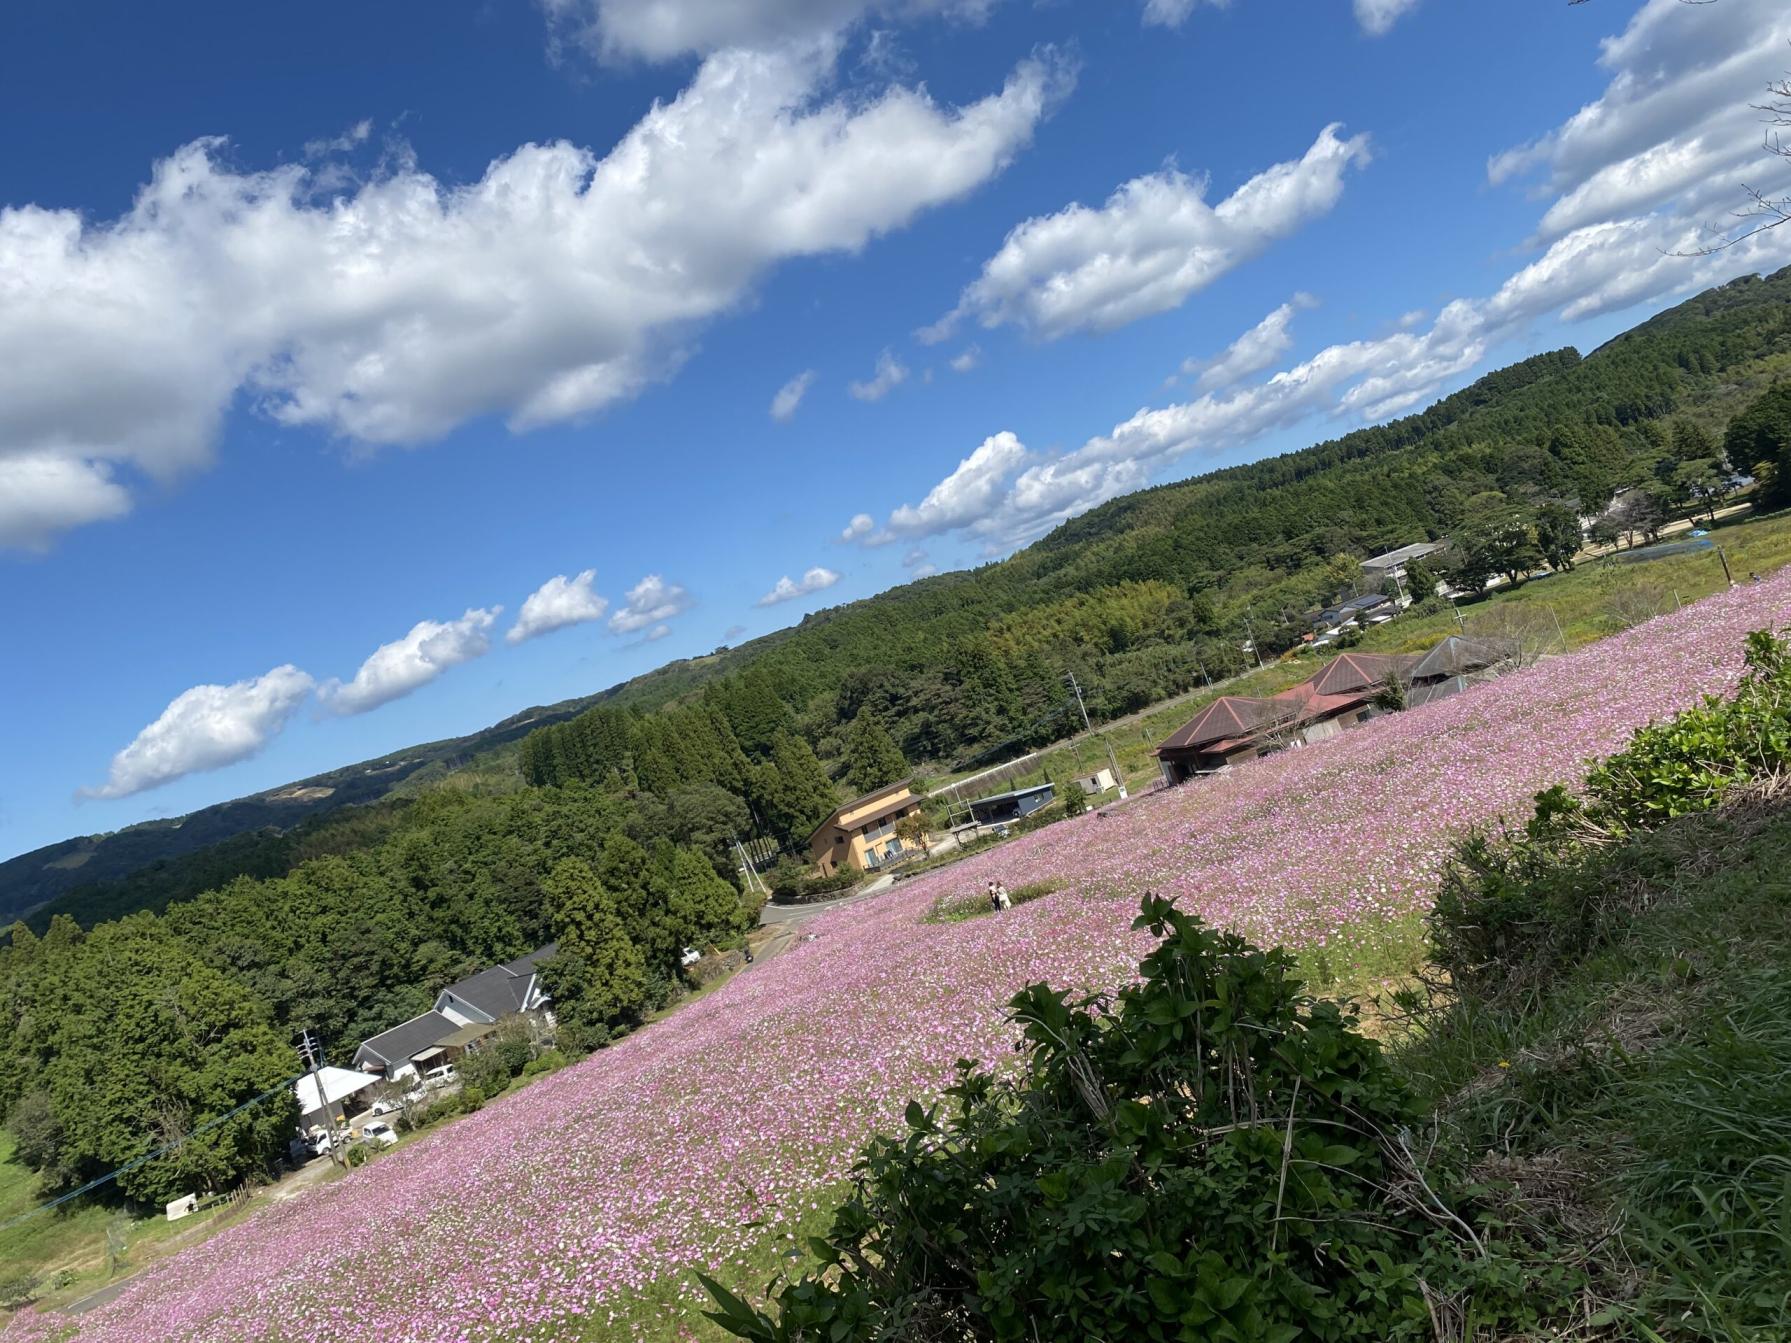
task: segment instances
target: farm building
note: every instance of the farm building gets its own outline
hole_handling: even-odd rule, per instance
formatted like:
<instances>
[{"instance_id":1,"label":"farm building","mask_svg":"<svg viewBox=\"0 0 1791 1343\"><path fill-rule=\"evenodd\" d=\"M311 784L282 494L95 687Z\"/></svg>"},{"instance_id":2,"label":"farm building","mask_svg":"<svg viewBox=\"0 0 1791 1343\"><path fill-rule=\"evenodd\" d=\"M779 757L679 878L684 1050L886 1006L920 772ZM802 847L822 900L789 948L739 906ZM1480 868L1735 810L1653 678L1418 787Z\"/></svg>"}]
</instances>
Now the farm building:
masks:
<instances>
[{"instance_id":1,"label":"farm building","mask_svg":"<svg viewBox=\"0 0 1791 1343\"><path fill-rule=\"evenodd\" d=\"M1270 697L1221 696L1156 748L1165 781L1173 784L1291 745L1302 745L1333 736L1374 714L1373 700L1389 683L1407 678L1418 660L1415 656L1346 653L1332 660L1306 681Z\"/></svg>"},{"instance_id":2,"label":"farm building","mask_svg":"<svg viewBox=\"0 0 1791 1343\"><path fill-rule=\"evenodd\" d=\"M1054 795L1054 785L1046 783L971 800L968 806L974 821L983 825L1010 823L1023 819L1051 802Z\"/></svg>"}]
</instances>

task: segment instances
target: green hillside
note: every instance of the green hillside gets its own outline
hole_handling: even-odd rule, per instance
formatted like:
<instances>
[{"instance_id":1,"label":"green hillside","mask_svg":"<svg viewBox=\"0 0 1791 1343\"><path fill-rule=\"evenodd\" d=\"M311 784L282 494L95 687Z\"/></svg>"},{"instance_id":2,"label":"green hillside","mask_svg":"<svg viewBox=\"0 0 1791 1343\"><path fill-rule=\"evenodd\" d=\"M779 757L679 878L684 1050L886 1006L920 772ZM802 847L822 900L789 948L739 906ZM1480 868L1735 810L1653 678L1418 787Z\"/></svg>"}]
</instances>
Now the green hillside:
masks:
<instances>
[{"instance_id":1,"label":"green hillside","mask_svg":"<svg viewBox=\"0 0 1791 1343\"><path fill-rule=\"evenodd\" d=\"M1287 454L1146 490L1102 505L1003 561L906 585L808 617L793 629L667 666L587 698L525 711L479 733L406 750L182 817L56 844L0 864L0 921L51 904L90 918L190 894L236 874L271 875L290 867L297 828L431 783L470 766L514 782L508 755L527 734L601 705L636 717L750 680L775 687L791 732L848 788L854 724L877 724L911 763L957 765L1057 737L1069 719L1063 676L1075 672L1097 720L1122 715L1242 667L1247 629L1267 654L1292 646L1305 629L1304 612L1360 582L1357 557L1415 540L1452 535L1469 555L1517 541L1540 564L1575 512L1596 513L1624 486L1641 486L1665 510L1689 508L1722 453L1717 440L1734 415L1791 370L1791 268L1764 279L1748 275L1659 314L1583 358L1570 349L1541 354L1488 375L1424 411ZM632 750L553 752L538 739L528 748L530 781L552 782L636 768ZM1756 415L1747 455L1776 441L1776 419ZM803 802L779 825L750 797L760 829L789 831ZM755 764L769 759L770 739L741 743ZM169 871L168 862L204 852L200 864ZM709 770L693 782L730 784Z\"/></svg>"}]
</instances>

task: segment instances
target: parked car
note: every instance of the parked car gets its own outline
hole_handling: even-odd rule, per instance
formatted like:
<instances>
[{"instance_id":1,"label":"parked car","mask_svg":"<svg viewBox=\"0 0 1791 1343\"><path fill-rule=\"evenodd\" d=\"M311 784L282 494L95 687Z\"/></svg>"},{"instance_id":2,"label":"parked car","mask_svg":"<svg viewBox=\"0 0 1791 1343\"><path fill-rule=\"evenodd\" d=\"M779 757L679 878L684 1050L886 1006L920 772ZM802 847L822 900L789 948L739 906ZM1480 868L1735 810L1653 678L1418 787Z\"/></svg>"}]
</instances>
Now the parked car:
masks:
<instances>
[{"instance_id":1,"label":"parked car","mask_svg":"<svg viewBox=\"0 0 1791 1343\"><path fill-rule=\"evenodd\" d=\"M421 1083L426 1090L433 1090L443 1088L458 1081L457 1068L452 1064L444 1064L429 1070L422 1075Z\"/></svg>"},{"instance_id":2,"label":"parked car","mask_svg":"<svg viewBox=\"0 0 1791 1343\"><path fill-rule=\"evenodd\" d=\"M400 1102L401 1106L417 1105L423 1103L427 1098L427 1093L420 1082L401 1095Z\"/></svg>"},{"instance_id":3,"label":"parked car","mask_svg":"<svg viewBox=\"0 0 1791 1343\"><path fill-rule=\"evenodd\" d=\"M361 1135L363 1141L381 1147L390 1147L397 1144L398 1136L389 1124L378 1120L367 1123L363 1128Z\"/></svg>"},{"instance_id":4,"label":"parked car","mask_svg":"<svg viewBox=\"0 0 1791 1343\"><path fill-rule=\"evenodd\" d=\"M398 1112L402 1107L402 1101L386 1097L381 1097L374 1102L370 1108L370 1113L375 1116L381 1116Z\"/></svg>"}]
</instances>

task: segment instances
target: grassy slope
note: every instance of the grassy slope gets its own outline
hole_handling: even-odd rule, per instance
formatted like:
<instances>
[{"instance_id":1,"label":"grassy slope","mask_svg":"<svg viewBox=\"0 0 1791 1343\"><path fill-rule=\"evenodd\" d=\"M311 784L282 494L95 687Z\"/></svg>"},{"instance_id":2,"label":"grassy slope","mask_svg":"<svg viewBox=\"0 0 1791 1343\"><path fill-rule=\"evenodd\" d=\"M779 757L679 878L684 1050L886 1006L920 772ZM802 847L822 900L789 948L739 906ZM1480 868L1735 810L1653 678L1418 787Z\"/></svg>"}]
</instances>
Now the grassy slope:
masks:
<instances>
[{"instance_id":1,"label":"grassy slope","mask_svg":"<svg viewBox=\"0 0 1791 1343\"><path fill-rule=\"evenodd\" d=\"M1621 940L1499 1002L1467 999L1395 1057L1444 1117L1444 1132L1477 1159L1484 1178L1510 1187L1510 1211L1521 1222L1559 1239L1564 1256L1584 1262L1593 1274L1592 1310L1617 1300L1621 1322L1589 1337L1763 1340L1791 1338L1791 793L1683 820L1615 855L1606 867L1633 920Z\"/></svg>"}]
</instances>

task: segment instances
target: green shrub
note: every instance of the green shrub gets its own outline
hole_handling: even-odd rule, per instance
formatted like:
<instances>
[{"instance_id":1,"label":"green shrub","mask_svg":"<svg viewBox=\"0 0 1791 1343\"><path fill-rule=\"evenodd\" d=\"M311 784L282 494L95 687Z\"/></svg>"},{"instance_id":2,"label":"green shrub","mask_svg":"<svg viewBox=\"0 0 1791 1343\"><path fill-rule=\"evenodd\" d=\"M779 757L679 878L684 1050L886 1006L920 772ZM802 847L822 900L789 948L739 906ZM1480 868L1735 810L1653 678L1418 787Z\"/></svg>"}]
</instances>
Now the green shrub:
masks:
<instances>
[{"instance_id":1,"label":"green shrub","mask_svg":"<svg viewBox=\"0 0 1791 1343\"><path fill-rule=\"evenodd\" d=\"M1627 926L1631 895L1656 866L1676 861L1676 855L1658 847L1633 846L1612 852L1620 839L1653 831L1675 817L1708 810L1746 783L1791 770L1791 644L1759 630L1748 635L1743 676L1731 698L1707 697L1702 704L1635 732L1626 748L1593 767L1580 798L1557 786L1536 795L1534 813L1520 832L1499 836L1475 835L1459 845L1442 883L1431 924L1434 960L1457 986L1489 992L1501 983L1522 990L1536 973L1594 949Z\"/></svg>"},{"instance_id":2,"label":"green shrub","mask_svg":"<svg viewBox=\"0 0 1791 1343\"><path fill-rule=\"evenodd\" d=\"M475 1088L486 1094L494 1094L504 1089L514 1074L508 1059L500 1049L488 1045L464 1055L457 1066L463 1085Z\"/></svg>"},{"instance_id":3,"label":"green shrub","mask_svg":"<svg viewBox=\"0 0 1791 1343\"><path fill-rule=\"evenodd\" d=\"M0 1309L20 1309L28 1305L35 1299L40 1283L36 1274L29 1269L22 1267L9 1267L0 1270Z\"/></svg>"},{"instance_id":4,"label":"green shrub","mask_svg":"<svg viewBox=\"0 0 1791 1343\"><path fill-rule=\"evenodd\" d=\"M1260 951L1147 895L1137 924L1163 939L1116 998L1076 999L1037 983L1013 998L1009 1011L1024 1035L1019 1069L998 1072L965 1062L944 1106L908 1105L903 1134L874 1139L855 1168L853 1192L813 1248L820 1267L777 1291L766 1314L705 1279L721 1327L754 1343L823 1339L1084 1340L1088 1339L1371 1340L1430 1337L1426 1289L1458 1293L1475 1277L1443 1226L1465 1231L1419 1177L1404 1136L1419 1114L1410 1094L1342 1008L1304 996L1285 951Z\"/></svg>"},{"instance_id":5,"label":"green shrub","mask_svg":"<svg viewBox=\"0 0 1791 1343\"><path fill-rule=\"evenodd\" d=\"M521 1076L531 1077L553 1071L564 1066L572 1060L556 1048L546 1050L526 1063L521 1070Z\"/></svg>"}]
</instances>

